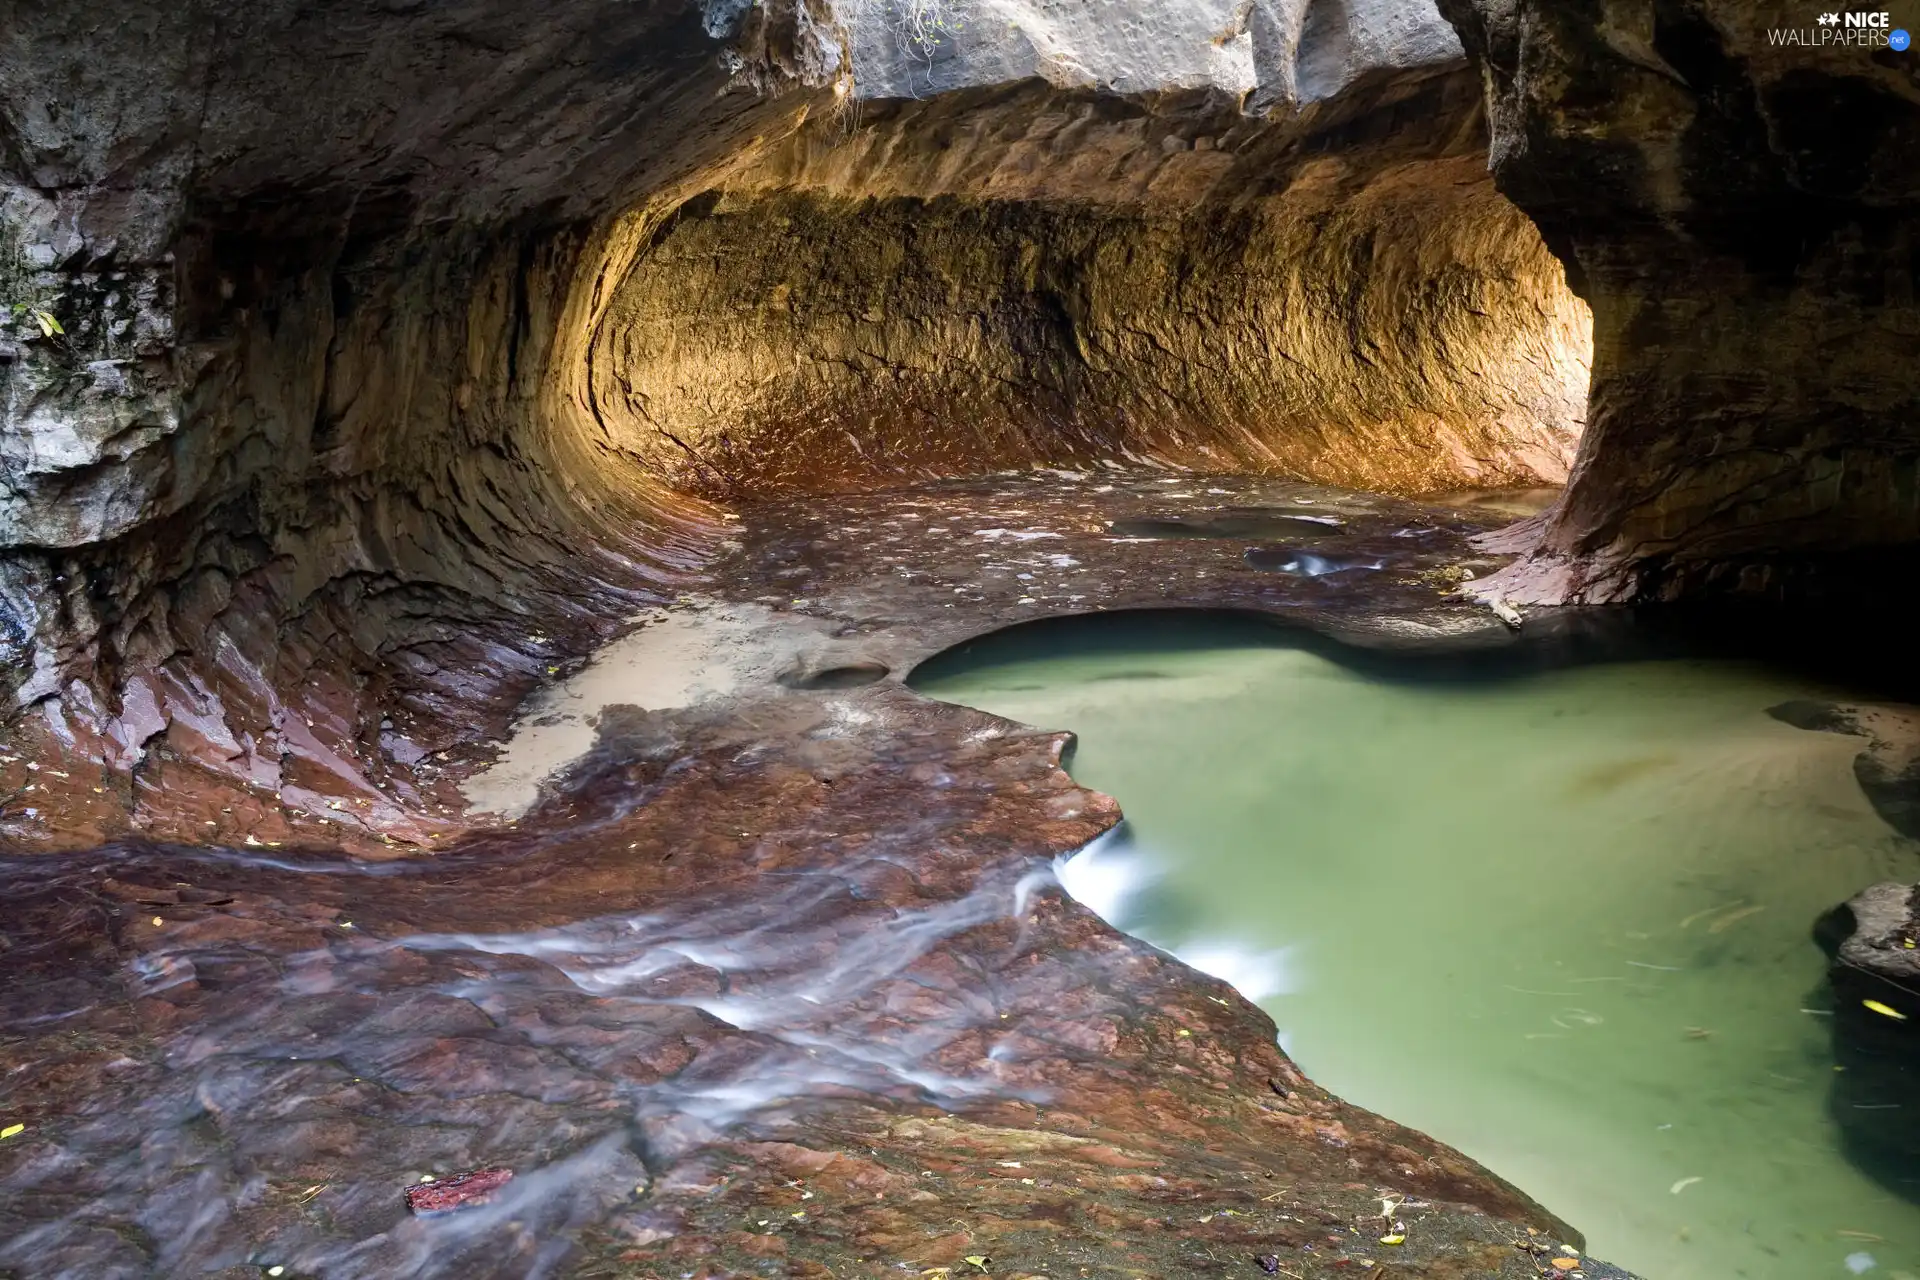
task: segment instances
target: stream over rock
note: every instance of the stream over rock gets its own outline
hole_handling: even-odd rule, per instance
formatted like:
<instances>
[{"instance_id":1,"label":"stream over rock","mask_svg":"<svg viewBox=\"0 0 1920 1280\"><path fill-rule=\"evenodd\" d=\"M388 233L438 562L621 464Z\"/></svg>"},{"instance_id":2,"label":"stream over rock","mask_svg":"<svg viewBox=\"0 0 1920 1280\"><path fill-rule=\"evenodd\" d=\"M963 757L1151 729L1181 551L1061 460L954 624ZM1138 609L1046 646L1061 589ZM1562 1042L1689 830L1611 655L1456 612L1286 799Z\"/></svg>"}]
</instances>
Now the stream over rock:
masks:
<instances>
[{"instance_id":1,"label":"stream over rock","mask_svg":"<svg viewBox=\"0 0 1920 1280\"><path fill-rule=\"evenodd\" d=\"M1048 885L1049 867L1120 817L1058 769L1059 737L920 700L901 681L941 648L1042 616L1185 606L1269 616L1344 651L1567 665L1661 641L1702 607L1715 645L1853 634L1865 698L1898 697L1901 628L1881 617L1915 545L1914 54L1772 41L1807 16L1726 0L1561 6L1537 0L343 0L102 1L0 9L0 864L11 913L0 926L0 1266L24 1275L712 1274L1260 1274L1607 1275L1568 1227L1463 1156L1307 1083L1238 994L1113 931ZM416 1200L484 1187L493 1204L407 1218L403 1184L471 1173Z\"/></svg>"}]
</instances>

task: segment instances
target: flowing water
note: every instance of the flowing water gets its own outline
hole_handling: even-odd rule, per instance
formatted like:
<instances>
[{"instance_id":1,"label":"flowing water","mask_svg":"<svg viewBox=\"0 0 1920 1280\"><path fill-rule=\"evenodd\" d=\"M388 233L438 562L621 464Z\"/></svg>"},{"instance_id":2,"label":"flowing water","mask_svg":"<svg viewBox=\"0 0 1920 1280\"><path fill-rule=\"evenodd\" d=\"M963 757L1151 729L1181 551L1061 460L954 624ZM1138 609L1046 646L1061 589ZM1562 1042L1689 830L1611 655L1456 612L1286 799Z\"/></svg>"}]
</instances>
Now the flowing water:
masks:
<instances>
[{"instance_id":1,"label":"flowing water","mask_svg":"<svg viewBox=\"0 0 1920 1280\"><path fill-rule=\"evenodd\" d=\"M1067 887L1116 924L1234 983L1274 1017L1284 1047L1325 1088L1458 1146L1586 1232L1591 1250L1654 1280L1920 1276L1920 1210L1898 1192L1901 1170L1874 1180L1844 1156L1837 1123L1875 1124L1836 1098L1821 954L1809 936L1816 916L1876 879L1920 877L1920 850L1877 817L1850 772L1860 739L1795 729L1768 716L1771 705L1835 692L1753 664L1692 660L1622 662L1491 678L1391 678L1359 672L1247 622L1132 619L1001 634L924 666L913 681L924 694L1078 735L1075 778L1122 801L1129 824L1064 868Z\"/></svg>"}]
</instances>

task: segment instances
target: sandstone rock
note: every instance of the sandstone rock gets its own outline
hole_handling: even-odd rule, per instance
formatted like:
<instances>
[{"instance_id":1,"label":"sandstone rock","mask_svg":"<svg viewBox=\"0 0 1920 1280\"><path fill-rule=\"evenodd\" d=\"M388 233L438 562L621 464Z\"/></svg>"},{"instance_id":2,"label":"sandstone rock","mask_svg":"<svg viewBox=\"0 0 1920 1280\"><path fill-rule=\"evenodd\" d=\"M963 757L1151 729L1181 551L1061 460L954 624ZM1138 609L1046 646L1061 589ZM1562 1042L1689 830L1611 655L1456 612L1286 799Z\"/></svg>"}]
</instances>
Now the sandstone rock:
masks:
<instances>
[{"instance_id":1,"label":"sandstone rock","mask_svg":"<svg viewBox=\"0 0 1920 1280\"><path fill-rule=\"evenodd\" d=\"M580 3L532 22L508 0L445 7L240 5L211 0L164 13L48 10L10 16L0 42L7 161L0 177L0 299L7 361L0 365L0 597L12 695L56 745L127 766L155 751L275 787L292 761L354 794L384 785L377 722L412 701L418 737L471 737L473 697L513 699L546 665L517 613L557 605L543 625L571 649L681 574L704 535L699 522L646 481L577 461L554 372L577 318L576 272L597 273L614 238L606 220L678 174L711 162L790 109L743 86L687 3ZM55 315L65 335L46 337L16 301ZM327 688L363 704L315 714ZM606 588L597 601L566 601L583 580ZM368 683L389 689L384 710L363 700Z\"/></svg>"},{"instance_id":2,"label":"sandstone rock","mask_svg":"<svg viewBox=\"0 0 1920 1280\"><path fill-rule=\"evenodd\" d=\"M1912 1116L1912 1100L1920 1080L1920 907L1920 887L1887 881L1864 889L1821 921L1817 934L1833 960L1828 973L1834 1001L1830 1028L1835 1064L1829 1110L1851 1156L1863 1170L1900 1194L1910 1194L1912 1161L1920 1157L1920 1124Z\"/></svg>"},{"instance_id":3,"label":"sandstone rock","mask_svg":"<svg viewBox=\"0 0 1920 1280\"><path fill-rule=\"evenodd\" d=\"M55 748L129 769L155 762L224 774L350 826L423 807L421 761L497 730L525 690L633 611L682 586L719 533L698 497L1127 453L1393 485L1557 477L1579 423L1585 323L1537 240L1473 169L1480 108L1455 44L1426 0L1385 3L936 3L932 0L569 0L530 22L518 0L329 6L198 0L166 11L55 8L18 15L1 36L0 284L60 318L63 341L9 313L0 383L0 628L16 702ZM869 199L885 218L926 224L925 253L838 283L832 247L851 242ZM691 255L716 234L768 252L762 266L701 267ZM662 346L660 300L689 289L713 299ZM901 23L966 10L929 53ZM928 63L940 98L887 105L885 94L924 92ZM798 342L808 358L776 375L777 353ZM1211 222L1240 229L1211 249Z\"/></svg>"},{"instance_id":4,"label":"sandstone rock","mask_svg":"<svg viewBox=\"0 0 1920 1280\"><path fill-rule=\"evenodd\" d=\"M1865 748L1855 759L1854 771L1857 781L1881 818L1902 835L1920 839L1920 707L1898 704L1842 703L1795 701L1769 709L1770 716L1803 729L1856 735L1867 740Z\"/></svg>"},{"instance_id":5,"label":"sandstone rock","mask_svg":"<svg viewBox=\"0 0 1920 1280\"><path fill-rule=\"evenodd\" d=\"M1888 882L1867 887L1845 904L1837 929L1835 984L1844 996L1874 999L1903 1015L1890 1020L1914 1019L1920 1007L1920 935L1920 892L1910 885ZM1875 1014L1885 1020L1889 1015Z\"/></svg>"},{"instance_id":6,"label":"sandstone rock","mask_svg":"<svg viewBox=\"0 0 1920 1280\"><path fill-rule=\"evenodd\" d=\"M1146 0L1091 6L1071 0L833 0L848 33L853 91L862 98L921 97L1037 77L1061 88L1094 88L1125 95L1201 89L1266 106L1294 107L1335 97L1358 81L1458 64L1464 55L1457 36L1429 0L1191 0L1187 3Z\"/></svg>"},{"instance_id":7,"label":"sandstone rock","mask_svg":"<svg viewBox=\"0 0 1920 1280\"><path fill-rule=\"evenodd\" d=\"M1810 27L1814 14L1785 0L1569 5L1539 0L1442 0L1488 84L1493 163L1502 190L1535 220L1594 314L1593 414L1565 502L1531 530L1532 558L1487 587L1522 601L1605 600L1729 591L1783 595L1866 586L1903 561L1884 555L1920 540L1913 476L1920 456L1920 324L1911 247L1920 233L1920 66L1910 53L1781 43L1769 33Z\"/></svg>"},{"instance_id":8,"label":"sandstone rock","mask_svg":"<svg viewBox=\"0 0 1920 1280\"><path fill-rule=\"evenodd\" d=\"M1324 154L1325 129L1259 124L1216 112L1171 121L1087 95L1032 89L982 102L867 107L855 134L805 130L677 210L613 296L592 352L594 404L627 451L655 473L718 498L849 487L1025 466L1143 457L1208 470L1275 472L1398 492L1561 481L1585 415L1587 316L1533 230L1486 182L1471 126L1478 107L1467 85L1447 77L1375 98L1361 116L1382 132L1353 155ZM1227 136L1231 149L1196 152L1192 138Z\"/></svg>"},{"instance_id":9,"label":"sandstone rock","mask_svg":"<svg viewBox=\"0 0 1920 1280\"><path fill-rule=\"evenodd\" d=\"M403 1196L408 1209L414 1215L437 1214L491 1203L497 1192L513 1178L513 1170L502 1168L489 1168L436 1179L407 1188Z\"/></svg>"}]
</instances>

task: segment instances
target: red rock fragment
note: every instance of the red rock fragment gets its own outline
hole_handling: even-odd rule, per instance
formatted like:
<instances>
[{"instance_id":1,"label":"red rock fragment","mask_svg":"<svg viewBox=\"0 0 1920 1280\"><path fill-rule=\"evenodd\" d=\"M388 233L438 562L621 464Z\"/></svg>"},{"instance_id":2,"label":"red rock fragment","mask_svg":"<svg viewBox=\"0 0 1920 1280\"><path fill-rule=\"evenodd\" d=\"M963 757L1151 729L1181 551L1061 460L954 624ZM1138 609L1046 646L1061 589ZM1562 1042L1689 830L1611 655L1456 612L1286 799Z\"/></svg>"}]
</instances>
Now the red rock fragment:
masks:
<instances>
[{"instance_id":1,"label":"red rock fragment","mask_svg":"<svg viewBox=\"0 0 1920 1280\"><path fill-rule=\"evenodd\" d=\"M436 1214L491 1203L495 1192L514 1177L512 1170L504 1168L488 1168L415 1185L405 1191L405 1200L409 1211L416 1215Z\"/></svg>"}]
</instances>

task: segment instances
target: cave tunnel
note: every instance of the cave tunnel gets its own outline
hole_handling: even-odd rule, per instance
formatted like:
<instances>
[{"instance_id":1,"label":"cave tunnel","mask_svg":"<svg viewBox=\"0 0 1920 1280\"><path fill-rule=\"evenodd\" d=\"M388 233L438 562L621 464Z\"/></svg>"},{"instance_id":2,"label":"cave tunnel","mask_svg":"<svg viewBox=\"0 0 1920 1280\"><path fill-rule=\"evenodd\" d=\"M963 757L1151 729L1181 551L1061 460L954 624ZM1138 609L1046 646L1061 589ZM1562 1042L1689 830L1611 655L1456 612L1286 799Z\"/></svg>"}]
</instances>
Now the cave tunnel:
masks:
<instances>
[{"instance_id":1,"label":"cave tunnel","mask_svg":"<svg viewBox=\"0 0 1920 1280\"><path fill-rule=\"evenodd\" d=\"M0 1210L0 1275L426 1275L673 1274L827 1274L834 1258L989 1272L988 1251L888 1244L761 1250L685 1187L729 1202L820 1175L884 1201L938 1148L1016 1172L1045 1095L1099 1111L1046 1132L1083 1146L1144 1129L1238 1133L1242 1103L1292 1135L1164 1155L1173 1180L1276 1178L1295 1143L1315 1212L1389 1251L1401 1203L1440 1204L1418 1274L1564 1274L1563 1258L1494 1240L1513 1223L1581 1259L1572 1228L1453 1149L1340 1101L1302 1077L1233 991L1053 897L1032 916L1062 971L1020 981L1081 1075L976 1089L949 1009L866 1030L890 1076L805 1076L870 1101L845 1132L767 1115L795 1070L735 1061L762 1025L690 986L615 1037L646 1092L627 1146L554 1094L505 1163L571 1174L434 1187L478 1234L379 1228L376 1189L326 1227L299 1217L307 1188L357 1184L382 1136L194 1156L220 1212L123 1238L117 1225L195 1191L137 1158L73 1204L48 1190L43 1133L68 1124L68 1157L108 1162L127 1135L74 1117L212 1092L184 1067L113 1085L118 1061L162 1061L191 1035L285 1047L304 1034L350 1064L383 1010L220 1023L313 954L389 1003L478 971L440 941L363 954L342 935L505 938L644 907L693 956L744 893L840 976L870 920L767 878L872 861L911 868L852 896L939 923L934 959L1010 985L971 930L1013 926L972 904L1100 837L1120 810L1062 770L1066 740L917 695L903 681L932 655L1047 616L1188 608L1278 618L1355 669L1384 660L1565 666L1671 644L1661 618L1731 601L1745 630L1798 637L1810 618L1871 614L1884 650L1920 530L1920 61L1881 26L1854 48L1783 38L1809 21L1777 4L1660 0L1592 6L1480 0L638 0L99 4L0 13L0 636L9 695L0 754L0 827L14 921L0 930L21 1087L0 1086L17 1208ZM1096 967L1125 961L1137 1001L1206 994L1225 1056L1167 1076L1151 1019L1087 1005ZM1903 832L1906 710L1852 707L1775 718L1865 739L1863 794ZM420 1098L461 1072L521 1072L438 1007L381 1051L419 1061ZM1102 1189L1119 1240L1163 1191ZM428 1177L491 1162L472 1144L406 1166ZM1249 1238L1221 1245L1245 1267L1296 1255ZM1338 1182L1396 1187L1368 1213ZM489 1198L522 1215L500 1245ZM39 1019L95 1038L52 1047ZM614 1178L636 1204L579 1191Z\"/></svg>"}]
</instances>

